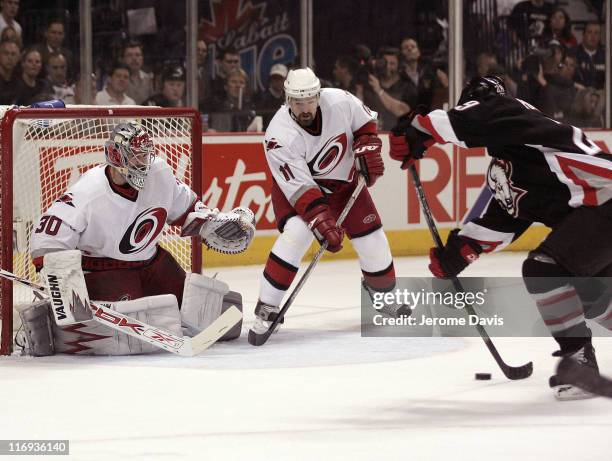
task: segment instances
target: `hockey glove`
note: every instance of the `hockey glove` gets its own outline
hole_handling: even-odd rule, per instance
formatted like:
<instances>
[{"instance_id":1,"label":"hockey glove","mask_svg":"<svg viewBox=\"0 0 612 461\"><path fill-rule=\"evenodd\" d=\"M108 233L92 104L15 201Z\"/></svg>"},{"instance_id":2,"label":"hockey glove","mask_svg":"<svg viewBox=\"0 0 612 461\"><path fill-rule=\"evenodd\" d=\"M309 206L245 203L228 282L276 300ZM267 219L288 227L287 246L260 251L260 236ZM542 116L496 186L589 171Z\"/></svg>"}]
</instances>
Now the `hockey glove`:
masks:
<instances>
[{"instance_id":1,"label":"hockey glove","mask_svg":"<svg viewBox=\"0 0 612 461\"><path fill-rule=\"evenodd\" d=\"M356 169L363 175L366 181L366 186L371 187L375 183L377 179L383 175L384 171L384 165L381 154L382 142L380 138L375 134L365 134L356 138L353 144L353 149L355 156Z\"/></svg>"},{"instance_id":2,"label":"hockey glove","mask_svg":"<svg viewBox=\"0 0 612 461\"><path fill-rule=\"evenodd\" d=\"M255 231L255 222L254 215L250 209L242 207L234 208L230 213L223 213L216 209L210 209L199 202L194 212L189 213L182 228L181 237L200 235L209 249L228 254L236 254L245 251L253 238Z\"/></svg>"},{"instance_id":3,"label":"hockey glove","mask_svg":"<svg viewBox=\"0 0 612 461\"><path fill-rule=\"evenodd\" d=\"M333 253L340 251L342 248L342 243L344 235L344 230L338 226L330 211L329 205L325 204L318 204L306 212L304 216L309 227L313 232L318 241L322 244L326 241L328 242L327 250Z\"/></svg>"},{"instance_id":4,"label":"hockey glove","mask_svg":"<svg viewBox=\"0 0 612 461\"><path fill-rule=\"evenodd\" d=\"M459 236L459 229L455 229L450 233L446 244L442 250L435 248L431 248L430 253L430 261L429 268L431 272L435 277L445 279L455 277L461 272L470 264L476 260L482 252L482 247L475 241L471 239Z\"/></svg>"},{"instance_id":5,"label":"hockey glove","mask_svg":"<svg viewBox=\"0 0 612 461\"><path fill-rule=\"evenodd\" d=\"M390 155L392 159L402 162L401 168L406 169L424 156L425 150L435 143L432 136L419 130L412 125L414 118L418 115L424 115L426 111L424 106L418 106L409 113L399 118L397 123L390 135Z\"/></svg>"}]
</instances>

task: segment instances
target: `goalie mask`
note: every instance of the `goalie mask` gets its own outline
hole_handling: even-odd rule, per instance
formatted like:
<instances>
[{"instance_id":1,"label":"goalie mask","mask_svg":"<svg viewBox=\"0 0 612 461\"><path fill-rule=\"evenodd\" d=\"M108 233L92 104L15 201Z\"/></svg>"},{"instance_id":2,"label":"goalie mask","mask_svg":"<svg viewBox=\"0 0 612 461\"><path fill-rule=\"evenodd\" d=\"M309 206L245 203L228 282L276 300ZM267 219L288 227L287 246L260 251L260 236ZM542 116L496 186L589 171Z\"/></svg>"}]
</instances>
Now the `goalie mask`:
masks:
<instances>
[{"instance_id":1,"label":"goalie mask","mask_svg":"<svg viewBox=\"0 0 612 461\"><path fill-rule=\"evenodd\" d=\"M152 141L148 133L143 126L135 122L120 123L114 128L109 139L105 144L105 150L106 160L108 164L116 168L124 177L127 180L128 184L137 190L143 189L150 167L155 158L155 149Z\"/></svg>"}]
</instances>

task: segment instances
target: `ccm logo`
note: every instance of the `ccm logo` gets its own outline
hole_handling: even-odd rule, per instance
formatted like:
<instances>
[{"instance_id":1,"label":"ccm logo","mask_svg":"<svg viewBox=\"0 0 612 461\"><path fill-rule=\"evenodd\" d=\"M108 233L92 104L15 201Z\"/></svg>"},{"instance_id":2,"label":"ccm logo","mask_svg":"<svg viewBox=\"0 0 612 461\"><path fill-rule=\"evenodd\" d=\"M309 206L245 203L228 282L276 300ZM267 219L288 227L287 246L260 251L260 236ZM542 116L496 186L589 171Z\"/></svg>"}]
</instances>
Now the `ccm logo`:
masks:
<instances>
[{"instance_id":1,"label":"ccm logo","mask_svg":"<svg viewBox=\"0 0 612 461\"><path fill-rule=\"evenodd\" d=\"M375 214L370 214L364 218L362 222L365 224L369 224L375 221L377 217Z\"/></svg>"}]
</instances>

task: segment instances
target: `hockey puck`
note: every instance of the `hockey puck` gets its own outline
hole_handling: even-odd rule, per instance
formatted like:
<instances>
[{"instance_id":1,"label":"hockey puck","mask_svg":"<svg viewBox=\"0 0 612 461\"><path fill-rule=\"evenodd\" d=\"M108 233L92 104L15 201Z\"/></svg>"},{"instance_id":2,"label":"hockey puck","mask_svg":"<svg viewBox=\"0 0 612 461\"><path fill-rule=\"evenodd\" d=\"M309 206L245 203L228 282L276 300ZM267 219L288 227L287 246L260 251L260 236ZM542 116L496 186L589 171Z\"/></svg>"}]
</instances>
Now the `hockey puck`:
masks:
<instances>
[{"instance_id":1,"label":"hockey puck","mask_svg":"<svg viewBox=\"0 0 612 461\"><path fill-rule=\"evenodd\" d=\"M476 373L475 375L475 379L478 380L490 380L491 378L491 374L489 373Z\"/></svg>"}]
</instances>

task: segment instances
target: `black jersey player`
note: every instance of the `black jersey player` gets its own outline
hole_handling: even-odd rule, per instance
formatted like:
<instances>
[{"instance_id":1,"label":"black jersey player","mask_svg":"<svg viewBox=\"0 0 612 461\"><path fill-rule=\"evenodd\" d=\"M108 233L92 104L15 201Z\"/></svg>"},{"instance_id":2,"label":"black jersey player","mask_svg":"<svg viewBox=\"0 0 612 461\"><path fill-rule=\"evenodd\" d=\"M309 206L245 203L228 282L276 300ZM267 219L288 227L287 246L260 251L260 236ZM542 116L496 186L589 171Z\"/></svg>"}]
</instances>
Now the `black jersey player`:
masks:
<instances>
[{"instance_id":1,"label":"black jersey player","mask_svg":"<svg viewBox=\"0 0 612 461\"><path fill-rule=\"evenodd\" d=\"M487 174L487 183L494 197L483 214L467 223L463 228L452 230L443 249L431 249L429 268L436 277L445 278L454 277L482 254L502 249L518 238L533 222L541 222L553 230L531 253L523 263L522 272L528 290L535 300L544 322L561 349L553 355L572 358L583 365L597 369L597 364L586 319L592 319L612 330L612 308L603 285L588 277L612 277L612 156L604 152L579 128L563 124L547 117L525 101L508 96L502 80L494 75L471 80L463 91L458 105L449 111L435 110L427 114L413 113L400 120L391 137L391 157L402 162L403 169L422 157L427 147L434 143L451 143L464 147L486 147L491 158ZM565 382L559 375L552 376L550 382L558 399L586 398L589 394Z\"/></svg>"}]
</instances>

